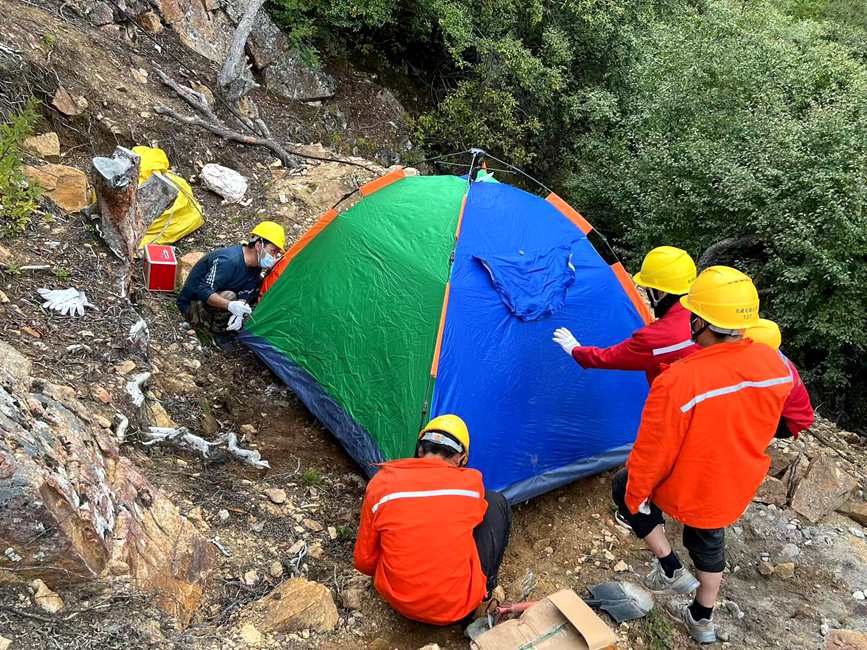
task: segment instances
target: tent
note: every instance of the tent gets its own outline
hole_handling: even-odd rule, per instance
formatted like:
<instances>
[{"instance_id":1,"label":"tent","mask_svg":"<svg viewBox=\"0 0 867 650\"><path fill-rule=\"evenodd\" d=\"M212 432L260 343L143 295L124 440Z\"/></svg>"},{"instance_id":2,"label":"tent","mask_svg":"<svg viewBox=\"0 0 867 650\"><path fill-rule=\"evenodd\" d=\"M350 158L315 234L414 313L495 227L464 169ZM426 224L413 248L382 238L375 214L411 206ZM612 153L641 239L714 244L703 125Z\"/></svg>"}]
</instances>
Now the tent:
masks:
<instances>
[{"instance_id":1,"label":"tent","mask_svg":"<svg viewBox=\"0 0 867 650\"><path fill-rule=\"evenodd\" d=\"M412 455L420 426L435 414L456 413L466 420L471 434L470 466L482 470L487 488L503 490L512 502L522 500L623 462L633 441L648 388L643 372L584 371L550 340L556 326L569 326L581 342L605 346L623 339L650 317L625 270L585 219L553 193L545 199L504 183L472 181L456 176L412 176L399 169L360 188L361 200L342 214L329 210L286 254L263 283L263 295L240 337L300 398L370 476L379 462Z\"/></svg>"}]
</instances>

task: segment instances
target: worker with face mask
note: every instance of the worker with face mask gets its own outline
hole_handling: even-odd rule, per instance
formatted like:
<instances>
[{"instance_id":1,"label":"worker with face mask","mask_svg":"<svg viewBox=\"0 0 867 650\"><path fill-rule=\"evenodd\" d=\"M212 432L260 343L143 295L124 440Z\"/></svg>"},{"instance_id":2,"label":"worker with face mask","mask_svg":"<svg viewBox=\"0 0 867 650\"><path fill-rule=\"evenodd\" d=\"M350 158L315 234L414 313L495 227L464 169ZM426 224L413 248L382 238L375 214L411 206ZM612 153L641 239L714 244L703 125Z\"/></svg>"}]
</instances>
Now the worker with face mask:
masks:
<instances>
[{"instance_id":1,"label":"worker with face mask","mask_svg":"<svg viewBox=\"0 0 867 650\"><path fill-rule=\"evenodd\" d=\"M634 276L635 283L645 288L657 320L635 331L630 337L615 345L605 348L581 345L569 329L562 327L555 331L553 340L583 368L595 368L625 370L644 370L650 385L661 371L663 364L669 364L698 350L690 337L689 322L689 312L680 304L679 299L688 292L696 276L696 265L686 251L672 246L660 246L650 251L644 258L640 272Z\"/></svg>"},{"instance_id":2,"label":"worker with face mask","mask_svg":"<svg viewBox=\"0 0 867 650\"><path fill-rule=\"evenodd\" d=\"M714 266L702 271L680 303L690 312L691 335L701 350L671 365L653 383L645 404L637 436L625 468L612 478L612 496L618 511L657 559L644 584L652 590L688 594L696 592L691 602L672 601L668 611L686 627L693 640L709 644L717 641L713 612L725 568L725 528L735 523L748 506L766 474L771 462L765 450L773 439L795 379L779 351L744 337L744 331L759 324L759 296L751 278L731 267ZM666 536L663 513L683 524L683 542L697 571L695 576L681 562Z\"/></svg>"},{"instance_id":3,"label":"worker with face mask","mask_svg":"<svg viewBox=\"0 0 867 650\"><path fill-rule=\"evenodd\" d=\"M204 257L193 267L176 301L178 308L192 327L205 330L213 334L241 330L243 319L252 312L252 305L256 302L264 273L275 265L285 249L285 233L283 227L272 221L263 221L252 229L250 241L244 244L215 250Z\"/></svg>"}]
</instances>

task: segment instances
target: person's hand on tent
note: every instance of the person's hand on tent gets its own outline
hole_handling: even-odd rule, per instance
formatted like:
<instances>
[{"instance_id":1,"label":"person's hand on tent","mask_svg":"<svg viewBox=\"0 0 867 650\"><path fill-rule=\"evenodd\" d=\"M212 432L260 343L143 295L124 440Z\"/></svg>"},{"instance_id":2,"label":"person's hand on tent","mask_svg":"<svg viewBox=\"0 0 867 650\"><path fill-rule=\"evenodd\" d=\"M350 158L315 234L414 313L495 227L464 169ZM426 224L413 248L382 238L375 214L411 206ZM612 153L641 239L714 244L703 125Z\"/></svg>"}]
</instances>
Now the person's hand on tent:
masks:
<instances>
[{"instance_id":1,"label":"person's hand on tent","mask_svg":"<svg viewBox=\"0 0 867 650\"><path fill-rule=\"evenodd\" d=\"M228 303L227 310L234 316L243 319L243 317L252 313L252 310L245 300L233 300Z\"/></svg>"},{"instance_id":2,"label":"person's hand on tent","mask_svg":"<svg viewBox=\"0 0 867 650\"><path fill-rule=\"evenodd\" d=\"M559 345L571 357L572 351L575 347L581 346L569 329L562 327L555 330L553 337L553 341Z\"/></svg>"},{"instance_id":3,"label":"person's hand on tent","mask_svg":"<svg viewBox=\"0 0 867 650\"><path fill-rule=\"evenodd\" d=\"M232 315L229 320L225 331L237 331L241 329L243 325L243 316L237 315Z\"/></svg>"}]
</instances>

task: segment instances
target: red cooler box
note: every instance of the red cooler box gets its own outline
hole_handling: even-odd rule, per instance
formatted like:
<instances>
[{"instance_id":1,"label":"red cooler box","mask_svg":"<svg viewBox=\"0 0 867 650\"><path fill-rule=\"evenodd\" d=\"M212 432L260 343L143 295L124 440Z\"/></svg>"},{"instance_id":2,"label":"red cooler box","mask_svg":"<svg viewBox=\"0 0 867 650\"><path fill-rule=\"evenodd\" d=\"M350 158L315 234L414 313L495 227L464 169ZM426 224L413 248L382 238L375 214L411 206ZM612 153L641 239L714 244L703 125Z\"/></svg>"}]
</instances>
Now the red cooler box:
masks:
<instances>
[{"instance_id":1,"label":"red cooler box","mask_svg":"<svg viewBox=\"0 0 867 650\"><path fill-rule=\"evenodd\" d=\"M177 260L174 247L167 245L149 244L145 246L144 265L144 278L147 289L151 291L173 291L175 287L177 268Z\"/></svg>"}]
</instances>

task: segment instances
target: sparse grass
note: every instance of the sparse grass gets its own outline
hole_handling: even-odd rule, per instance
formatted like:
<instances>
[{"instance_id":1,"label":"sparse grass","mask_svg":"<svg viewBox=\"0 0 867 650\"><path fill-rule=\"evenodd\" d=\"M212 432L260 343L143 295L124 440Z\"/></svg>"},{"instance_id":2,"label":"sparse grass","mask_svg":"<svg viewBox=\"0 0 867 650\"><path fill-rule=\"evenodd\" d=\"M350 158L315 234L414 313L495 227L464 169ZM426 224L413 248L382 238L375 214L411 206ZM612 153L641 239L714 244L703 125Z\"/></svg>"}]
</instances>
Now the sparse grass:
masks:
<instances>
[{"instance_id":1,"label":"sparse grass","mask_svg":"<svg viewBox=\"0 0 867 650\"><path fill-rule=\"evenodd\" d=\"M11 116L8 122L0 125L0 236L22 233L30 223L32 215L38 206L38 201L41 191L37 183L28 183L23 173L22 149L24 140L31 135L38 118L36 111L37 102L32 99L21 112Z\"/></svg>"},{"instance_id":2,"label":"sparse grass","mask_svg":"<svg viewBox=\"0 0 867 650\"><path fill-rule=\"evenodd\" d=\"M673 628L672 622L663 610L658 604L648 615L644 620L643 635L648 647L652 650L668 650L674 647L672 642Z\"/></svg>"},{"instance_id":3,"label":"sparse grass","mask_svg":"<svg viewBox=\"0 0 867 650\"><path fill-rule=\"evenodd\" d=\"M337 534L337 541L344 542L352 540L354 536L354 532L352 528L348 526L339 526L336 528Z\"/></svg>"},{"instance_id":4,"label":"sparse grass","mask_svg":"<svg viewBox=\"0 0 867 650\"><path fill-rule=\"evenodd\" d=\"M58 280L64 281L68 280L71 276L70 270L64 267L58 267L53 269L53 273Z\"/></svg>"},{"instance_id":5,"label":"sparse grass","mask_svg":"<svg viewBox=\"0 0 867 650\"><path fill-rule=\"evenodd\" d=\"M301 477L302 481L308 486L315 486L321 484L323 481L323 477L320 471L315 468L306 468Z\"/></svg>"}]
</instances>

